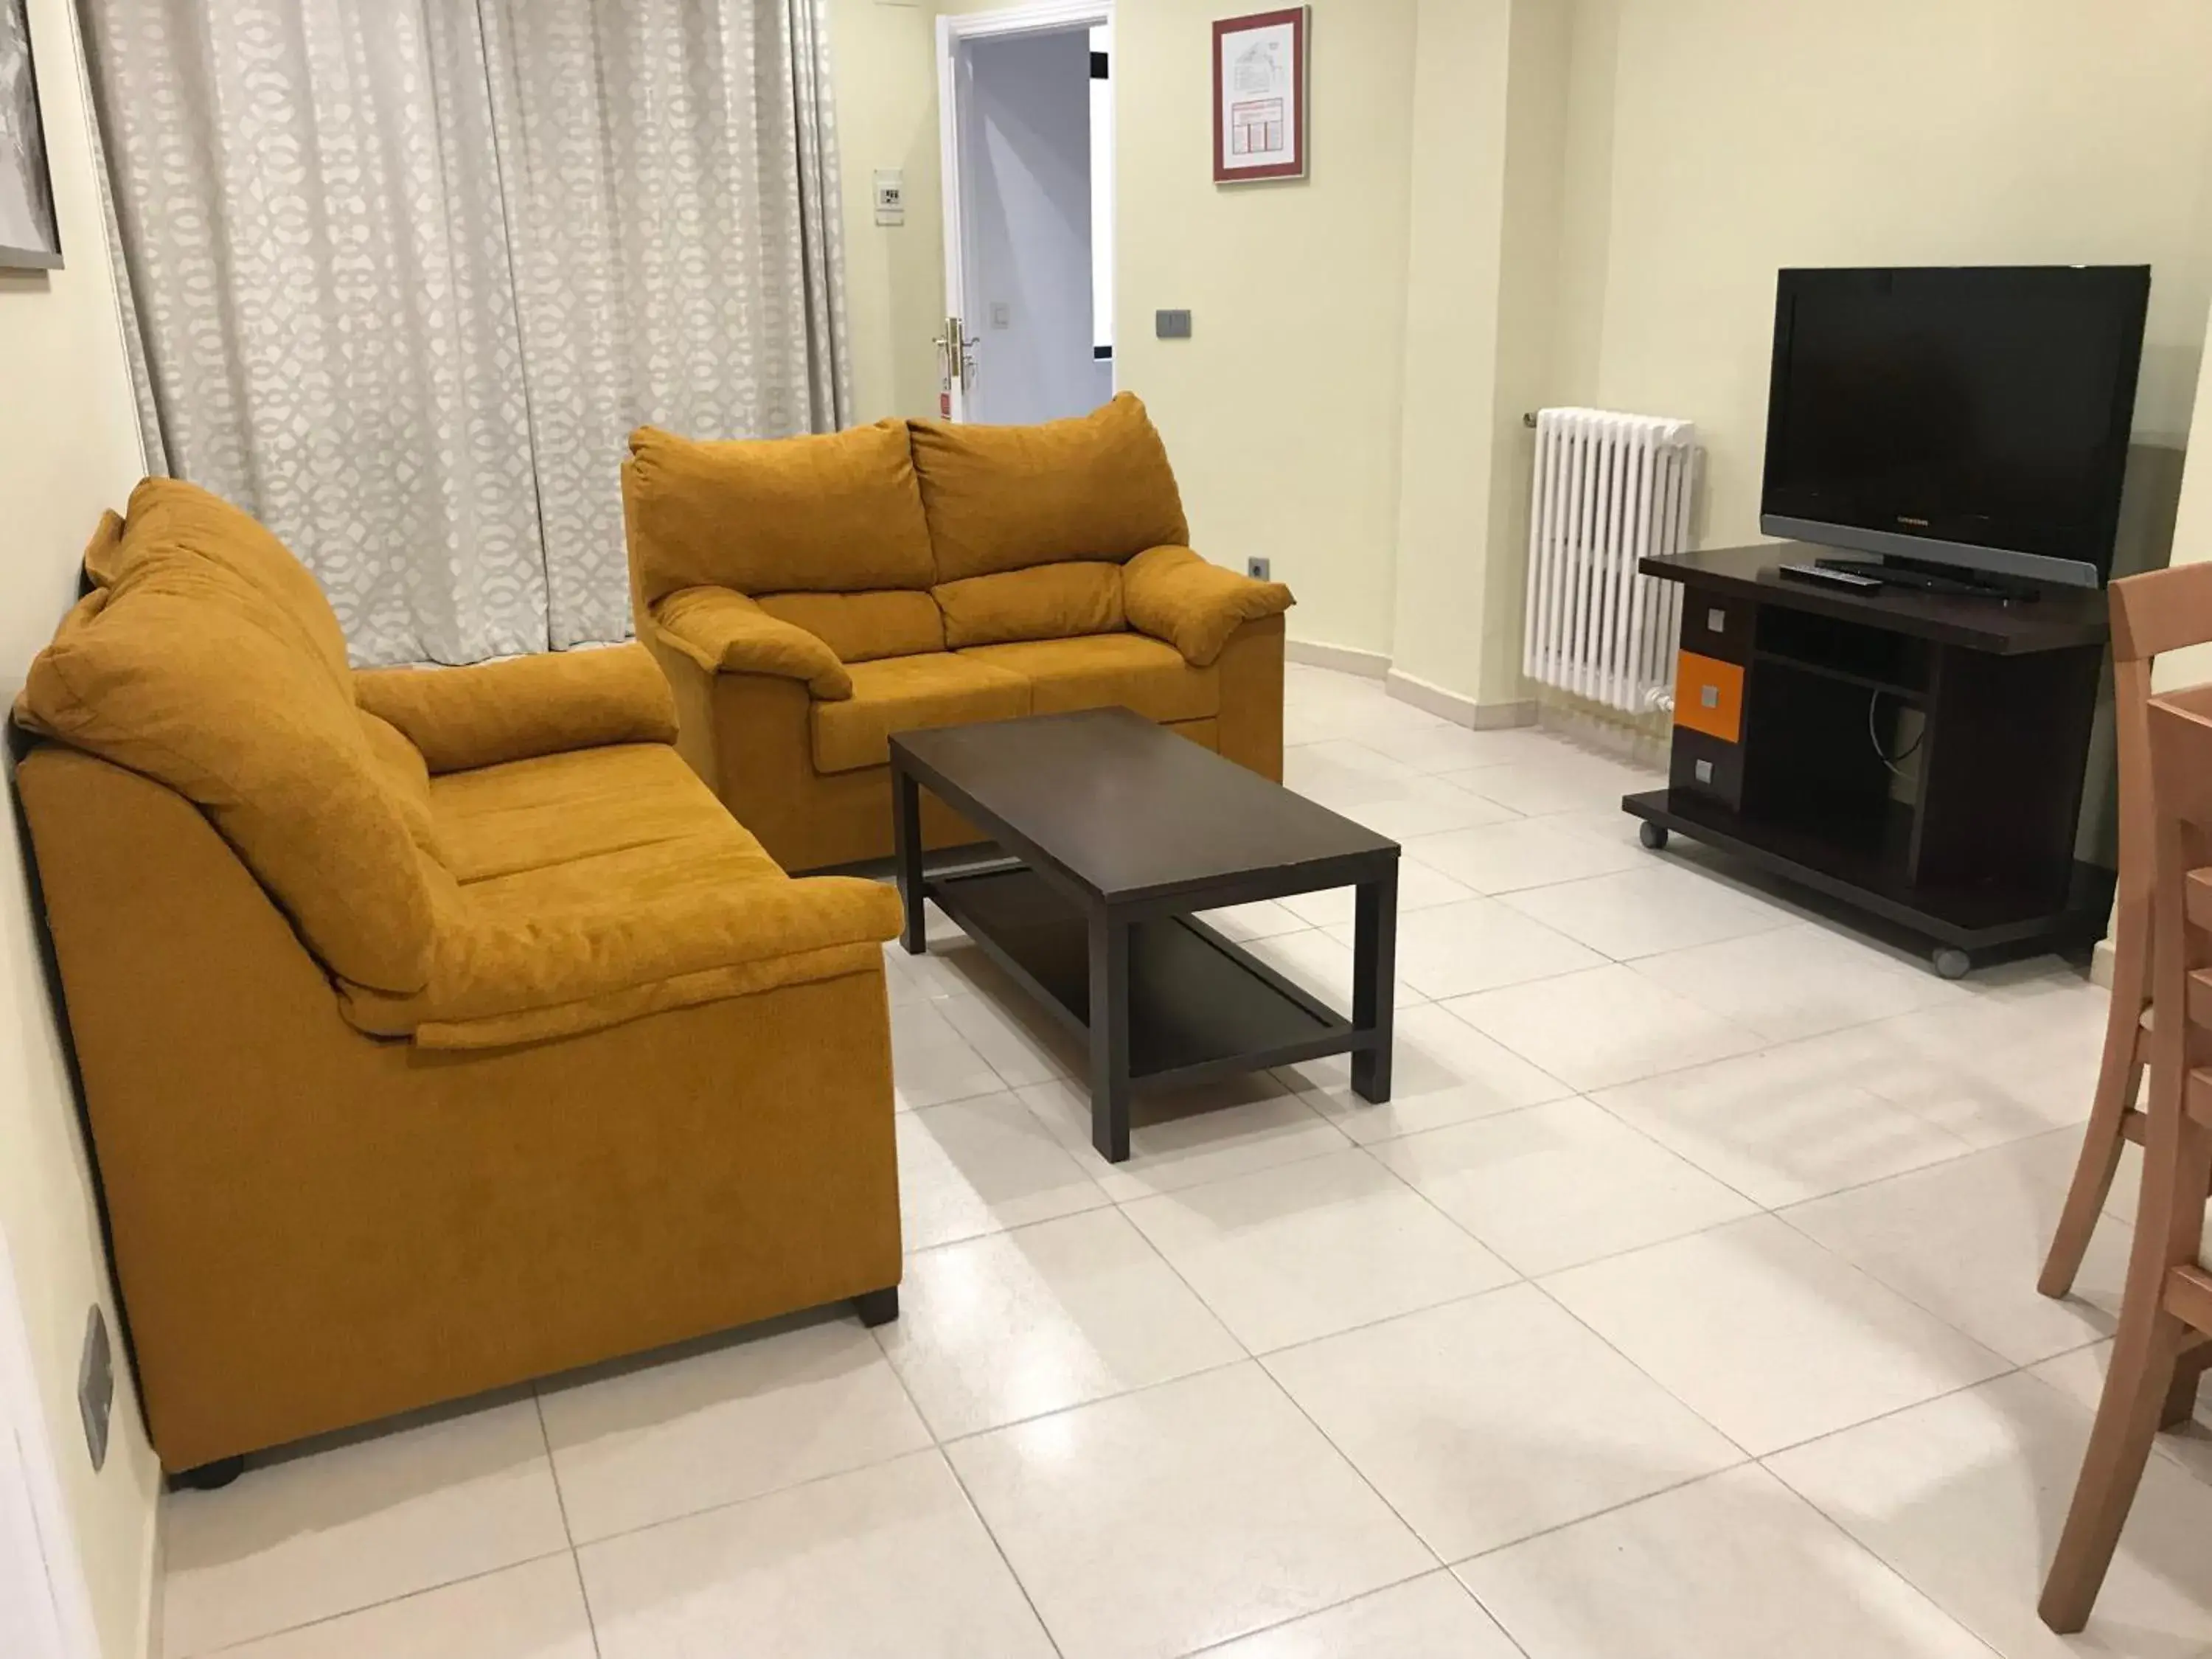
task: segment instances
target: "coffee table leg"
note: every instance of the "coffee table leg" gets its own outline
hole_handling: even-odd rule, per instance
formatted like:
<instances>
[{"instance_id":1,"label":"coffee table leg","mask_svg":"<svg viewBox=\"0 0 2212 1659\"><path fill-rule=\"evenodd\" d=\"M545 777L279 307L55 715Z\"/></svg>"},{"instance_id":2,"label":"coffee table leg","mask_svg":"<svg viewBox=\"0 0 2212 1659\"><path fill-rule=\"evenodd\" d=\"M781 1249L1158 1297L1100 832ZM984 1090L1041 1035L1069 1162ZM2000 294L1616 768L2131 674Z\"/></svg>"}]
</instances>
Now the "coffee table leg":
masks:
<instances>
[{"instance_id":1,"label":"coffee table leg","mask_svg":"<svg viewBox=\"0 0 2212 1659\"><path fill-rule=\"evenodd\" d=\"M919 785L913 776L895 765L892 770L893 815L896 879L904 912L901 939L903 949L910 954L927 954L926 895L924 891Z\"/></svg>"},{"instance_id":2,"label":"coffee table leg","mask_svg":"<svg viewBox=\"0 0 2212 1659\"><path fill-rule=\"evenodd\" d=\"M1372 1034L1370 1044L1352 1051L1350 1080L1355 1094L1373 1103L1387 1102L1390 1097L1395 992L1395 945L1397 915L1397 868L1394 860L1386 876L1356 888L1353 1024L1359 1032Z\"/></svg>"},{"instance_id":3,"label":"coffee table leg","mask_svg":"<svg viewBox=\"0 0 2212 1659\"><path fill-rule=\"evenodd\" d=\"M1127 1161L1130 1152L1129 1127L1128 924L1109 911L1092 915L1089 931L1090 1060L1093 1146L1100 1155L1114 1164Z\"/></svg>"}]
</instances>

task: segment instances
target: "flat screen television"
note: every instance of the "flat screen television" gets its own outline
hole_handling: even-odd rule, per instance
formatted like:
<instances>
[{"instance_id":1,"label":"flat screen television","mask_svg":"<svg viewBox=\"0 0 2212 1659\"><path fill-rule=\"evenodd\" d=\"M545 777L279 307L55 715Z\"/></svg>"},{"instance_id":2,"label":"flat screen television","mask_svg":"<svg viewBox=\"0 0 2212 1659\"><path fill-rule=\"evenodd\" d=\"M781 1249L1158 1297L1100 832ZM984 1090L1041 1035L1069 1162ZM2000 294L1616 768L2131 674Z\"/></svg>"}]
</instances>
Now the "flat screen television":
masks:
<instances>
[{"instance_id":1,"label":"flat screen television","mask_svg":"<svg viewBox=\"0 0 2212 1659\"><path fill-rule=\"evenodd\" d=\"M1760 521L1763 532L1908 562L1996 574L2031 582L2099 586L2111 568L2151 274L2148 266L1785 270L1779 272Z\"/></svg>"}]
</instances>

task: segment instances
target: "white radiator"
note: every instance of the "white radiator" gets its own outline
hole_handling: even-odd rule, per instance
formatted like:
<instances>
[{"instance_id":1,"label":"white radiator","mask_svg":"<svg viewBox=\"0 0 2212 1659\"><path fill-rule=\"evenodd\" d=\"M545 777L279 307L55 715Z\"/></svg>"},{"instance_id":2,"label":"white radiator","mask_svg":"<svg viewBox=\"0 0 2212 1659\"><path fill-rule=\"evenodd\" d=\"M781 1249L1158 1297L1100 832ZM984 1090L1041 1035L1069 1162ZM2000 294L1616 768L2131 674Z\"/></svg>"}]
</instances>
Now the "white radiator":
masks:
<instances>
[{"instance_id":1,"label":"white radiator","mask_svg":"<svg viewBox=\"0 0 2212 1659\"><path fill-rule=\"evenodd\" d=\"M1680 586L1639 574L1638 559L1685 549L1699 453L1690 422L1593 410L1559 408L1538 412L1523 670L1535 682L1630 713L1643 713L1672 684Z\"/></svg>"}]
</instances>

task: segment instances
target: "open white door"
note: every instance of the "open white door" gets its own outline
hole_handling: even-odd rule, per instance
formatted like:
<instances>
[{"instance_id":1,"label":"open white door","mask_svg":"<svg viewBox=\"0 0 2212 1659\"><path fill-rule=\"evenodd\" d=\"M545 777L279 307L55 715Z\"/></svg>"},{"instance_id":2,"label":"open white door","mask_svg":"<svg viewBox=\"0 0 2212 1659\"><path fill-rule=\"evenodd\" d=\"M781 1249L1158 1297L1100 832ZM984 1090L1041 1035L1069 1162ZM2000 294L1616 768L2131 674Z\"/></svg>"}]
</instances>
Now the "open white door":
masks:
<instances>
[{"instance_id":1,"label":"open white door","mask_svg":"<svg viewBox=\"0 0 2212 1659\"><path fill-rule=\"evenodd\" d=\"M992 410L977 392L981 378L994 374L994 354L1000 368L994 390L1007 390L1004 376L1018 324L1008 301L987 291L978 271L989 262L992 235L1004 228L982 155L973 48L982 43L1029 37L1064 37L1089 65L1112 26L1113 0L1031 0L1001 10L939 16L937 31L946 313L936 340L940 374L939 414L951 420L1025 418L1039 396L1050 406L1047 413L1073 413L1091 386L1101 388L1084 408L1110 397L1114 385L1110 340L1097 332L1097 319L1110 313L1112 211L1111 79L1086 92L1070 119L1085 136L1089 169L1083 212L1084 279L1079 296L1066 281L1049 284L1060 334L1074 326L1082 332L1082 362L1060 362L1074 348L1055 340L1054 386L1006 410ZM980 190L993 210L975 210ZM1026 323L1030 307L1016 301Z\"/></svg>"},{"instance_id":2,"label":"open white door","mask_svg":"<svg viewBox=\"0 0 2212 1659\"><path fill-rule=\"evenodd\" d=\"M27 1340L5 1237L0 1234L0 1655L16 1659L98 1659L97 1638L63 1508L59 1486L32 1369Z\"/></svg>"}]
</instances>

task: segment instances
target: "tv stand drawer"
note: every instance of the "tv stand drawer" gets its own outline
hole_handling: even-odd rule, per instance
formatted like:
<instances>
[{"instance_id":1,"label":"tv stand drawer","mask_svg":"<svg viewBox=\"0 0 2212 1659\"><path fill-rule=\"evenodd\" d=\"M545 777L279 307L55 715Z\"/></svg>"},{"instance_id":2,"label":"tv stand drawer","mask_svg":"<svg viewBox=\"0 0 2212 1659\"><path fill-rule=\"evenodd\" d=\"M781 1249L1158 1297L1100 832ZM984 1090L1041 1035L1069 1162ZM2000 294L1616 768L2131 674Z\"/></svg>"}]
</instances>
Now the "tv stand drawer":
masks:
<instances>
[{"instance_id":1,"label":"tv stand drawer","mask_svg":"<svg viewBox=\"0 0 2212 1659\"><path fill-rule=\"evenodd\" d=\"M1741 738L1745 669L1738 664L1723 661L1686 649L1680 653L1676 678L1674 720L1677 728L1686 728L1733 745Z\"/></svg>"},{"instance_id":2,"label":"tv stand drawer","mask_svg":"<svg viewBox=\"0 0 2212 1659\"><path fill-rule=\"evenodd\" d=\"M1742 744L1715 738L1694 729L1678 726L1673 733L1669 769L1669 789L1689 793L1719 802L1733 811L1741 811L1742 798Z\"/></svg>"}]
</instances>

